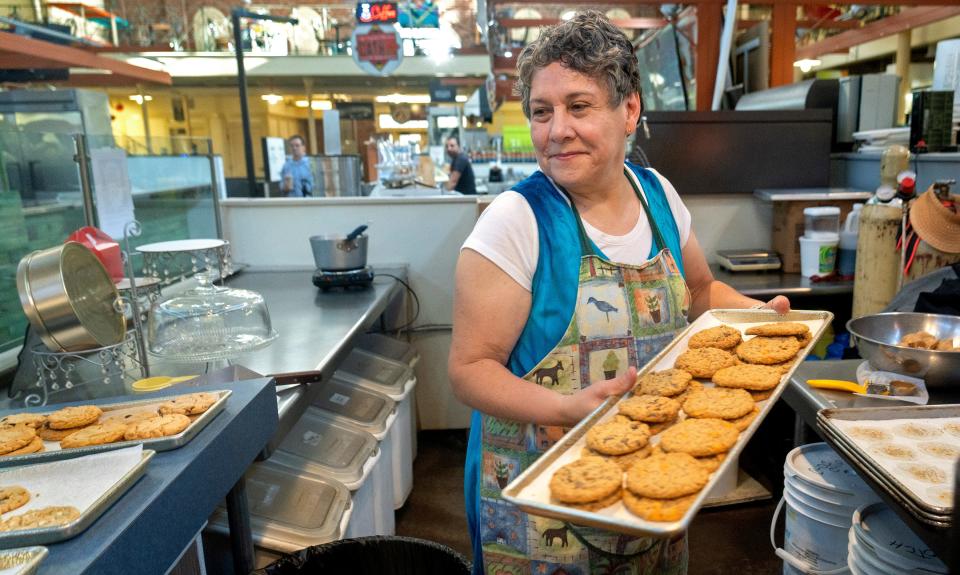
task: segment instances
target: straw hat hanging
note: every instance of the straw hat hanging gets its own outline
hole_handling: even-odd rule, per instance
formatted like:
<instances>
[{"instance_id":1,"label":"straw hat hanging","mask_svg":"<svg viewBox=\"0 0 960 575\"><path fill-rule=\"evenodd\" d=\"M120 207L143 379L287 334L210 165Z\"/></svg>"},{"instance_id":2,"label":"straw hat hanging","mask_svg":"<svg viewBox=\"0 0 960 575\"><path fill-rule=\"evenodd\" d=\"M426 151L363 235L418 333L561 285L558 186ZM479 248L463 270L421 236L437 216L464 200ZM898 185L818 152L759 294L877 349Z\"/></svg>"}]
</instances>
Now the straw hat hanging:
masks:
<instances>
[{"instance_id":1,"label":"straw hat hanging","mask_svg":"<svg viewBox=\"0 0 960 575\"><path fill-rule=\"evenodd\" d=\"M945 205L931 189L917 197L910 208L910 222L920 238L934 248L943 252L953 254L960 254L960 214ZM954 205L960 206L960 196L948 195Z\"/></svg>"}]
</instances>

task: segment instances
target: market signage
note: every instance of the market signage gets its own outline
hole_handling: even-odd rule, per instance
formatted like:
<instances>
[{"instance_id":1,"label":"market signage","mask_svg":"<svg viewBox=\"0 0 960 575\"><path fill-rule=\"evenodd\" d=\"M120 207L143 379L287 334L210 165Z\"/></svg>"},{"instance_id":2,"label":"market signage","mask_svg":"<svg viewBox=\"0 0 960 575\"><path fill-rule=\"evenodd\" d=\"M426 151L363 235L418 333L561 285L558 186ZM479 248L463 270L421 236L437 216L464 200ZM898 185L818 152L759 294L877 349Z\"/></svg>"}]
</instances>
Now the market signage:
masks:
<instances>
[{"instance_id":1,"label":"market signage","mask_svg":"<svg viewBox=\"0 0 960 575\"><path fill-rule=\"evenodd\" d=\"M399 67L403 59L403 47L398 24L383 25L379 24L357 24L352 36L353 56L354 60L361 69L370 75L387 76Z\"/></svg>"},{"instance_id":2,"label":"market signage","mask_svg":"<svg viewBox=\"0 0 960 575\"><path fill-rule=\"evenodd\" d=\"M382 23L389 24L397 22L398 18L398 4L395 2L359 2L356 8L356 15L357 23L361 24Z\"/></svg>"}]
</instances>

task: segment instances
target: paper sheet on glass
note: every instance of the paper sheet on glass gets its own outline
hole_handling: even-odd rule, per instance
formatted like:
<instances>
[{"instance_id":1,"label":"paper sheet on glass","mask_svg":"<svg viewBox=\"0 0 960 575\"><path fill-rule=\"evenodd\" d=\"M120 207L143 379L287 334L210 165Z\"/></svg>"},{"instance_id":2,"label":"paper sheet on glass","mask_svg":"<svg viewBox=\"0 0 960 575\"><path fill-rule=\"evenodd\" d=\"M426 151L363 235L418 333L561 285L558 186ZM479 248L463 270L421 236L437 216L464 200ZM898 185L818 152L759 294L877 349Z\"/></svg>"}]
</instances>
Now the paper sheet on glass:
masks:
<instances>
[{"instance_id":1,"label":"paper sheet on glass","mask_svg":"<svg viewBox=\"0 0 960 575\"><path fill-rule=\"evenodd\" d=\"M82 514L142 460L142 444L131 447L65 460L13 468L0 472L0 486L22 486L32 495L30 501L20 508L3 514L3 520L32 510L52 506L73 506Z\"/></svg>"},{"instance_id":2,"label":"paper sheet on glass","mask_svg":"<svg viewBox=\"0 0 960 575\"><path fill-rule=\"evenodd\" d=\"M134 207L125 151L121 149L111 148L92 149L89 154L91 170L91 178L99 227L117 241L122 240L124 236L124 226L134 219Z\"/></svg>"}]
</instances>

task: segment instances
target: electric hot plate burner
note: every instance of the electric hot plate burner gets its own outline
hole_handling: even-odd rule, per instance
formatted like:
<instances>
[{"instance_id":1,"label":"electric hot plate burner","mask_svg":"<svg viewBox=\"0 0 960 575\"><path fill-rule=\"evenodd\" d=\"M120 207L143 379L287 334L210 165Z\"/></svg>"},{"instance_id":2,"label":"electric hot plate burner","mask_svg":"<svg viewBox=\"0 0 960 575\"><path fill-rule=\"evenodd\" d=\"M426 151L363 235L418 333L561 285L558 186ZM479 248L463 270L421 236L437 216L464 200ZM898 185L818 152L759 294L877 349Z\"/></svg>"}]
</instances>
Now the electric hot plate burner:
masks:
<instances>
[{"instance_id":1,"label":"electric hot plate burner","mask_svg":"<svg viewBox=\"0 0 960 575\"><path fill-rule=\"evenodd\" d=\"M319 269L316 270L313 276L313 284L325 292L334 289L338 288L346 290L351 289L365 289L371 284L374 277L373 269L369 266L351 270L342 270L334 271Z\"/></svg>"}]
</instances>

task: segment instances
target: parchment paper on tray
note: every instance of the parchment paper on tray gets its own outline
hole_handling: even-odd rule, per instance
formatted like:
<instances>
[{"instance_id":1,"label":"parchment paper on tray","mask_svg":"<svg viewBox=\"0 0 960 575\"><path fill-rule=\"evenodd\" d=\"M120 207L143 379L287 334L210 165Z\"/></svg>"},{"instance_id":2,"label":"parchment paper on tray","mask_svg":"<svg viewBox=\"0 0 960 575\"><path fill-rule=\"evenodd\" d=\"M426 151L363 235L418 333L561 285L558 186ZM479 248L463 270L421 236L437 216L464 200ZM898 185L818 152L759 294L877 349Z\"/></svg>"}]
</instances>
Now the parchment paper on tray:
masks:
<instances>
[{"instance_id":1,"label":"parchment paper on tray","mask_svg":"<svg viewBox=\"0 0 960 575\"><path fill-rule=\"evenodd\" d=\"M0 472L0 487L21 486L30 493L30 499L25 505L3 514L0 519L5 520L32 510L53 506L71 506L77 508L81 518L105 495L109 493L130 471L142 463L143 449L141 445L64 460L7 469ZM5 535L15 531L0 532L0 540Z\"/></svg>"}]
</instances>

